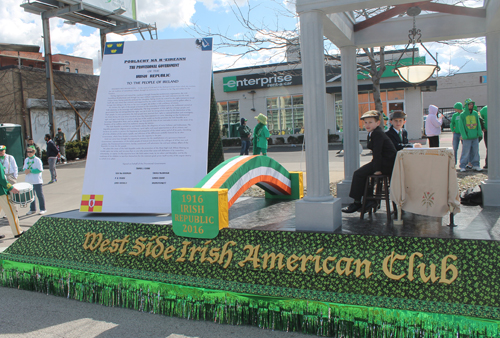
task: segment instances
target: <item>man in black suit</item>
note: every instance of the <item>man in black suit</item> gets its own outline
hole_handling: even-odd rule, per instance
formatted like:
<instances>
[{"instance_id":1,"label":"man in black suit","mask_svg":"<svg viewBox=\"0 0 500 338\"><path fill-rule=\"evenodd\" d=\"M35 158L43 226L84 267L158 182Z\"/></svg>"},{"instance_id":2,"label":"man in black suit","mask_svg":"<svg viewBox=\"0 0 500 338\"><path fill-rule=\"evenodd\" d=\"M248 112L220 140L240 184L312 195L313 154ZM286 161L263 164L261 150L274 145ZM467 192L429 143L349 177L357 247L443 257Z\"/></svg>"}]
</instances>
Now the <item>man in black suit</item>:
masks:
<instances>
[{"instance_id":1,"label":"man in black suit","mask_svg":"<svg viewBox=\"0 0 500 338\"><path fill-rule=\"evenodd\" d=\"M349 196L354 199L354 203L342 209L342 212L351 213L358 211L362 206L361 199L365 191L366 178L370 175L381 175L383 174L391 176L397 152L392 142L380 126L380 113L375 110L370 110L362 115L361 119L363 120L365 128L368 133L368 143L367 147L372 150L373 156L372 161L359 168L354 172ZM372 205L368 204L366 210L369 210Z\"/></svg>"},{"instance_id":2,"label":"man in black suit","mask_svg":"<svg viewBox=\"0 0 500 338\"><path fill-rule=\"evenodd\" d=\"M420 148L422 144L418 143L411 144L408 140L408 133L403 127L405 123L406 114L402 111L395 111L390 114L390 118L391 126L386 132L386 134L393 143L397 151L399 151L405 148Z\"/></svg>"}]
</instances>

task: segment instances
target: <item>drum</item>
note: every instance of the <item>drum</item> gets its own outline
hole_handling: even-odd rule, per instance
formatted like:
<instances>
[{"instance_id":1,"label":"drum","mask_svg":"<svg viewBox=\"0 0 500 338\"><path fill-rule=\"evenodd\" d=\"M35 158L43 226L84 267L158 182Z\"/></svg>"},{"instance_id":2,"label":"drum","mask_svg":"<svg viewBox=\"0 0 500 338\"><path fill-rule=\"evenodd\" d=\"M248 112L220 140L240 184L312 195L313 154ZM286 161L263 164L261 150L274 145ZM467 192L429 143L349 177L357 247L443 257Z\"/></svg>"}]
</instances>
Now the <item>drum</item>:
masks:
<instances>
[{"instance_id":1,"label":"drum","mask_svg":"<svg viewBox=\"0 0 500 338\"><path fill-rule=\"evenodd\" d=\"M30 183L24 182L20 183L17 183L13 185L18 191L19 189L19 193L10 193L10 201L15 204L19 204L21 207L25 207L29 205L30 203L34 201L34 194L33 187Z\"/></svg>"}]
</instances>

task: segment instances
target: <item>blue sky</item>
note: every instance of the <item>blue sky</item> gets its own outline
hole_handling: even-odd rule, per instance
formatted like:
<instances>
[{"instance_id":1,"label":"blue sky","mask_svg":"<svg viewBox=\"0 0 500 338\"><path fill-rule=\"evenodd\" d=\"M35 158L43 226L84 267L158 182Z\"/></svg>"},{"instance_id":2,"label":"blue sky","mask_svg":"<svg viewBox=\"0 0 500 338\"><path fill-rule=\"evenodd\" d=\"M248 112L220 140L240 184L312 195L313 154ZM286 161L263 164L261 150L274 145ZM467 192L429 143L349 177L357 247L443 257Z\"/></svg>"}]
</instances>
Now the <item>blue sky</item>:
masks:
<instances>
[{"instance_id":1,"label":"blue sky","mask_svg":"<svg viewBox=\"0 0 500 338\"><path fill-rule=\"evenodd\" d=\"M163 39L188 38L196 36L193 26L195 23L201 30L216 33L222 33L228 37L239 38L246 32L232 12L239 8L245 16L251 7L250 21L258 27L268 27L270 31L293 30L297 24L297 19L280 14L287 10L294 12L294 5L286 0L247 1L243 0L138 0L138 20L148 23L156 23L158 27L158 38ZM51 28L52 54L62 53L94 59L94 74L100 74L98 59L100 41L97 29L82 25L66 25L58 18L50 20ZM0 11L0 19L4 27L14 27L15 29L4 29L0 31L0 42L9 43L43 45L40 16L25 12L20 6L22 0L2 0L2 7ZM442 71L439 75L445 75L450 71L470 72L486 70L484 41L468 46L472 53L466 52L457 47L433 43L426 45L432 53L439 53L439 60ZM284 49L256 53L236 61L236 58L214 53L213 59L214 69L259 65L271 62L284 62ZM108 41L141 40L140 35L121 36L108 34ZM216 37L215 44L219 41Z\"/></svg>"}]
</instances>

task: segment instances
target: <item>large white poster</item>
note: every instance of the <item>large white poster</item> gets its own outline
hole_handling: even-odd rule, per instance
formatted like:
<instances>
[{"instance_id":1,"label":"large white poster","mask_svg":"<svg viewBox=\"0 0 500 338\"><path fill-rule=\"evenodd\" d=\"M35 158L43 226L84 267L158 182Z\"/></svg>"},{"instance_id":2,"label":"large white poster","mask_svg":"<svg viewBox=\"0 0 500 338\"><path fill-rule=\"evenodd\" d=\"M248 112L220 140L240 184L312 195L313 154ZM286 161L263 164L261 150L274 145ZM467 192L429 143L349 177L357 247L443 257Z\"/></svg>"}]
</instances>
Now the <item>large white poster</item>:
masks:
<instances>
[{"instance_id":1,"label":"large white poster","mask_svg":"<svg viewBox=\"0 0 500 338\"><path fill-rule=\"evenodd\" d=\"M96 102L86 166L80 211L86 212L137 213L169 213L171 207L170 196L172 188L193 187L206 175L210 108L212 39L199 39L157 40L106 43Z\"/></svg>"}]
</instances>

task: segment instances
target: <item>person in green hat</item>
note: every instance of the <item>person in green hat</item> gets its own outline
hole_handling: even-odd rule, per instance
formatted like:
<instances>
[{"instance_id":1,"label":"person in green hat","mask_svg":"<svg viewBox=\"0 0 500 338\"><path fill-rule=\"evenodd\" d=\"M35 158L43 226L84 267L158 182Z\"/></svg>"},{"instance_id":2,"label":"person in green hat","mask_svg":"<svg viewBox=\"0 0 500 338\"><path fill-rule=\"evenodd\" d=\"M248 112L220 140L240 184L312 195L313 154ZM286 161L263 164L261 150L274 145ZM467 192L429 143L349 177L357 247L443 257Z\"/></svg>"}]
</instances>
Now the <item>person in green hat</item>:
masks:
<instances>
[{"instance_id":1,"label":"person in green hat","mask_svg":"<svg viewBox=\"0 0 500 338\"><path fill-rule=\"evenodd\" d=\"M470 98L465 101L464 109L460 116L460 121L459 128L462 140L462 150L460 162L460 171L465 172L470 157L474 171L482 171L480 165L479 144L479 140L483 135L480 124L478 112L474 109L475 103Z\"/></svg>"},{"instance_id":2,"label":"person in green hat","mask_svg":"<svg viewBox=\"0 0 500 338\"><path fill-rule=\"evenodd\" d=\"M257 125L254 129L253 136L254 134L253 143L253 155L259 155L261 152L263 156L267 156L268 140L270 136L269 131L267 127L267 117L261 113L255 117L258 121Z\"/></svg>"},{"instance_id":3,"label":"person in green hat","mask_svg":"<svg viewBox=\"0 0 500 338\"><path fill-rule=\"evenodd\" d=\"M452 117L450 123L450 128L453 133L453 139L452 143L454 152L455 163L455 167L457 163L457 154L460 142L460 140L461 136L459 127L460 119L460 114L461 114L463 110L463 106L461 102L456 102L454 106L455 112Z\"/></svg>"}]
</instances>

